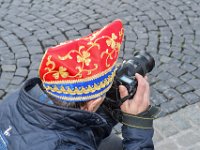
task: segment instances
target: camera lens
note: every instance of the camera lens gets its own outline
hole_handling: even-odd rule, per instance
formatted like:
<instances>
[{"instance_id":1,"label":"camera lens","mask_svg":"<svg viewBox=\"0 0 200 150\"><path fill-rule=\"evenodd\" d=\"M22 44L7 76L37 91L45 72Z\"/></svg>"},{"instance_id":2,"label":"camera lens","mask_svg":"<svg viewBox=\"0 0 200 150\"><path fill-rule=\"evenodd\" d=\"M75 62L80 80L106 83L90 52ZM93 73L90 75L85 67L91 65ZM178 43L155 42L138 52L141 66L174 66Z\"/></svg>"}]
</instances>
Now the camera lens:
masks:
<instances>
[{"instance_id":1,"label":"camera lens","mask_svg":"<svg viewBox=\"0 0 200 150\"><path fill-rule=\"evenodd\" d=\"M140 51L140 52L135 53L134 58L127 61L125 64L123 73L124 73L129 76L130 76L130 77L135 75L135 73L138 73L144 76L145 76L145 74L149 72L154 68L155 64L154 58L148 53L144 51Z\"/></svg>"},{"instance_id":2,"label":"camera lens","mask_svg":"<svg viewBox=\"0 0 200 150\"><path fill-rule=\"evenodd\" d=\"M121 104L126 100L133 97L136 91L137 87L137 82L135 78L134 79L135 73L138 73L141 74L142 76L146 76L144 75L149 72L154 68L155 64L154 58L148 53L144 51L136 52L133 58L123 62L122 64L118 66L113 84L111 88L106 94L106 99L104 102L105 105L113 109L118 109ZM118 88L121 84L125 86L128 90L128 96L124 99L125 98L122 99L121 100L119 90Z\"/></svg>"},{"instance_id":3,"label":"camera lens","mask_svg":"<svg viewBox=\"0 0 200 150\"><path fill-rule=\"evenodd\" d=\"M142 51L137 53L136 52L135 57L140 59L143 64L144 62L144 66L145 66L147 72L145 73L152 71L152 69L153 69L155 65L155 61L153 57L148 53L144 51Z\"/></svg>"}]
</instances>

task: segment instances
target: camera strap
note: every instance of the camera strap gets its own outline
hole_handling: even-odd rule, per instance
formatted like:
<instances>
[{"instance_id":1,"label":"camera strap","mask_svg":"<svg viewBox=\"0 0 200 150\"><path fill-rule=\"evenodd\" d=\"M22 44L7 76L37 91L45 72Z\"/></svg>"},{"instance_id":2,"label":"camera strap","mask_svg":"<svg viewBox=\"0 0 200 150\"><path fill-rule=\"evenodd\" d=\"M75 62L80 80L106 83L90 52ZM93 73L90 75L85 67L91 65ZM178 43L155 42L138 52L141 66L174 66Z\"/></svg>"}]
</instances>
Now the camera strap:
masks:
<instances>
[{"instance_id":1,"label":"camera strap","mask_svg":"<svg viewBox=\"0 0 200 150\"><path fill-rule=\"evenodd\" d=\"M132 95L128 95L123 98L119 100L119 107L127 100L131 98L133 95L132 93Z\"/></svg>"},{"instance_id":2,"label":"camera strap","mask_svg":"<svg viewBox=\"0 0 200 150\"><path fill-rule=\"evenodd\" d=\"M117 109L113 110L113 114L115 114L115 116L114 116L116 120L117 120L121 123L128 126L136 128L145 129L152 129L153 127L153 121L156 117L157 119L158 113L159 115L160 110L159 108L154 106L150 106L148 110L138 115L134 115L122 112L120 109Z\"/></svg>"}]
</instances>

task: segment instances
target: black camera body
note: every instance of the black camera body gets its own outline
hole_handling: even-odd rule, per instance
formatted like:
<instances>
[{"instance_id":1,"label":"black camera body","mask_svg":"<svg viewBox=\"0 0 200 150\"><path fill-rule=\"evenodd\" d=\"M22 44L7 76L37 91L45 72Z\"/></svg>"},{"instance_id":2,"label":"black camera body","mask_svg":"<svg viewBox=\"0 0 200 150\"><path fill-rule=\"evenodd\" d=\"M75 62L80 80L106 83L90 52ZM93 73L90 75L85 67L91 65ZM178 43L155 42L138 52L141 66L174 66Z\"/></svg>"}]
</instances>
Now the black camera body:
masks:
<instances>
[{"instance_id":1,"label":"black camera body","mask_svg":"<svg viewBox=\"0 0 200 150\"><path fill-rule=\"evenodd\" d=\"M111 88L106 94L106 98L104 102L107 107L111 109L119 109L120 105L125 101L133 97L137 89L137 81L135 78L135 73L138 73L142 75L142 76L146 76L144 75L149 72L154 68L155 64L154 58L148 53L144 51L142 51L135 54L133 59L128 60L123 62L117 69L115 78L113 84ZM119 85L123 85L127 88L129 95L122 99L120 98L119 89Z\"/></svg>"}]
</instances>

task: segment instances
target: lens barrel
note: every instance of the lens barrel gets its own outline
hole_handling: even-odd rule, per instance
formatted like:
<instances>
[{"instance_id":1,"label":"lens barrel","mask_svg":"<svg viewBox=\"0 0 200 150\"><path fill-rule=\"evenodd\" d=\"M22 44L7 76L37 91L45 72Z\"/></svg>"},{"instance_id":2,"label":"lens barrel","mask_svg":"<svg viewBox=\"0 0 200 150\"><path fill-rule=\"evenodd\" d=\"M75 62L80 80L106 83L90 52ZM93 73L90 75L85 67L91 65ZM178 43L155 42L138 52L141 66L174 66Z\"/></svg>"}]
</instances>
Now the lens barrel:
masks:
<instances>
[{"instance_id":1,"label":"lens barrel","mask_svg":"<svg viewBox=\"0 0 200 150\"><path fill-rule=\"evenodd\" d=\"M141 62L145 64L144 65L147 71L146 73L149 72L151 72L155 65L155 61L153 57L148 53L144 51L141 51L137 53L136 52L134 56L137 58L141 59Z\"/></svg>"},{"instance_id":2,"label":"lens barrel","mask_svg":"<svg viewBox=\"0 0 200 150\"><path fill-rule=\"evenodd\" d=\"M144 76L145 76L145 74L149 72L153 69L155 65L155 61L153 57L148 53L144 51L140 51L140 52L135 53L134 58L132 59L127 60L123 66L121 67L124 69L119 70L118 74L124 74L130 77L135 75L135 73L138 73Z\"/></svg>"}]
</instances>

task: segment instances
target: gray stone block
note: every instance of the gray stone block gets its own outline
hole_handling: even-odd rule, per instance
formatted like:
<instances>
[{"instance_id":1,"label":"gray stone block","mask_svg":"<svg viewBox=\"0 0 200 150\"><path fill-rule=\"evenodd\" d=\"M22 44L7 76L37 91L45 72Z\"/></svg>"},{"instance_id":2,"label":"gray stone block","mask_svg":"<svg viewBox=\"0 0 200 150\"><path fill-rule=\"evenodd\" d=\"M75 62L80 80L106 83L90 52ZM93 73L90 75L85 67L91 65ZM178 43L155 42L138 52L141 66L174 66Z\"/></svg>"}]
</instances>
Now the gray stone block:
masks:
<instances>
[{"instance_id":1,"label":"gray stone block","mask_svg":"<svg viewBox=\"0 0 200 150\"><path fill-rule=\"evenodd\" d=\"M178 67L174 66L173 66L167 71L176 77L178 77L184 74L186 71L183 70Z\"/></svg>"},{"instance_id":2,"label":"gray stone block","mask_svg":"<svg viewBox=\"0 0 200 150\"><path fill-rule=\"evenodd\" d=\"M185 82L187 82L187 81L192 79L195 78L191 73L187 73L181 76L180 77L181 80Z\"/></svg>"},{"instance_id":3,"label":"gray stone block","mask_svg":"<svg viewBox=\"0 0 200 150\"><path fill-rule=\"evenodd\" d=\"M28 51L31 55L34 54L38 54L43 53L43 51L41 47L42 46L30 46L28 47Z\"/></svg>"},{"instance_id":4,"label":"gray stone block","mask_svg":"<svg viewBox=\"0 0 200 150\"><path fill-rule=\"evenodd\" d=\"M159 76L157 78L164 81L169 79L173 77L170 73L164 71L160 72L157 76Z\"/></svg>"},{"instance_id":5,"label":"gray stone block","mask_svg":"<svg viewBox=\"0 0 200 150\"><path fill-rule=\"evenodd\" d=\"M176 113L175 113L171 115L170 116L171 119L173 123L180 131L185 130L191 127L191 126L188 120L185 118L184 113L178 112Z\"/></svg>"},{"instance_id":6,"label":"gray stone block","mask_svg":"<svg viewBox=\"0 0 200 150\"><path fill-rule=\"evenodd\" d=\"M163 138L160 133L156 130L154 130L154 134L153 139L154 144L155 144L163 140Z\"/></svg>"},{"instance_id":7,"label":"gray stone block","mask_svg":"<svg viewBox=\"0 0 200 150\"><path fill-rule=\"evenodd\" d=\"M192 74L196 76L198 79L200 76L200 68L198 68L198 69L192 72Z\"/></svg>"},{"instance_id":8,"label":"gray stone block","mask_svg":"<svg viewBox=\"0 0 200 150\"><path fill-rule=\"evenodd\" d=\"M68 30L70 31L66 31L65 34L67 37L75 36L79 36L79 33L75 30Z\"/></svg>"},{"instance_id":9,"label":"gray stone block","mask_svg":"<svg viewBox=\"0 0 200 150\"><path fill-rule=\"evenodd\" d=\"M167 141L167 142L162 144L158 146L156 144L155 149L158 150L178 150L178 146L176 142L174 141Z\"/></svg>"},{"instance_id":10,"label":"gray stone block","mask_svg":"<svg viewBox=\"0 0 200 150\"><path fill-rule=\"evenodd\" d=\"M62 43L68 40L67 39L63 34L59 34L61 35L54 36L54 38L57 42L58 43ZM54 46L58 45L56 44L54 45L52 46Z\"/></svg>"},{"instance_id":11,"label":"gray stone block","mask_svg":"<svg viewBox=\"0 0 200 150\"><path fill-rule=\"evenodd\" d=\"M200 141L200 137L193 132L191 131L189 132L188 132L183 135L182 135L178 138L177 139L177 143L182 146L185 147L187 147L195 144Z\"/></svg>"},{"instance_id":12,"label":"gray stone block","mask_svg":"<svg viewBox=\"0 0 200 150\"><path fill-rule=\"evenodd\" d=\"M172 113L178 110L178 108L174 102L175 101L171 101L163 103L161 105L161 112L162 110L164 114L167 114Z\"/></svg>"},{"instance_id":13,"label":"gray stone block","mask_svg":"<svg viewBox=\"0 0 200 150\"><path fill-rule=\"evenodd\" d=\"M163 91L168 89L171 87L167 84L167 80L166 82L164 81L159 81L153 85L154 88L160 92L164 92Z\"/></svg>"},{"instance_id":14,"label":"gray stone block","mask_svg":"<svg viewBox=\"0 0 200 150\"><path fill-rule=\"evenodd\" d=\"M181 67L182 69L188 72L194 71L196 68L196 67L190 64L186 63L184 63ZM200 72L199 71L199 73L200 73Z\"/></svg>"},{"instance_id":15,"label":"gray stone block","mask_svg":"<svg viewBox=\"0 0 200 150\"><path fill-rule=\"evenodd\" d=\"M83 30L79 30L79 31L81 35L82 36L86 36L92 33L93 32L89 29L81 29Z\"/></svg>"},{"instance_id":16,"label":"gray stone block","mask_svg":"<svg viewBox=\"0 0 200 150\"><path fill-rule=\"evenodd\" d=\"M30 70L29 74L28 75L28 79L35 77L38 77L38 71L36 70Z\"/></svg>"},{"instance_id":17,"label":"gray stone block","mask_svg":"<svg viewBox=\"0 0 200 150\"><path fill-rule=\"evenodd\" d=\"M1 77L1 79L8 79L9 80L13 78L14 74L14 72L2 72Z\"/></svg>"},{"instance_id":18,"label":"gray stone block","mask_svg":"<svg viewBox=\"0 0 200 150\"><path fill-rule=\"evenodd\" d=\"M8 79L0 79L0 88L1 90L5 90L8 86L10 82L10 80Z\"/></svg>"},{"instance_id":19,"label":"gray stone block","mask_svg":"<svg viewBox=\"0 0 200 150\"><path fill-rule=\"evenodd\" d=\"M171 100L173 104L177 106L177 108L180 108L178 109L182 108L188 104L186 100L181 96L177 96L177 97L172 98L172 100Z\"/></svg>"},{"instance_id":20,"label":"gray stone block","mask_svg":"<svg viewBox=\"0 0 200 150\"><path fill-rule=\"evenodd\" d=\"M30 67L28 68L31 70L38 70L40 66L40 62L35 62L37 63L31 63Z\"/></svg>"},{"instance_id":21,"label":"gray stone block","mask_svg":"<svg viewBox=\"0 0 200 150\"><path fill-rule=\"evenodd\" d=\"M191 104L195 103L199 101L200 101L200 97L198 96L193 92L188 92L190 93L183 94L183 96L188 103Z\"/></svg>"},{"instance_id":22,"label":"gray stone block","mask_svg":"<svg viewBox=\"0 0 200 150\"><path fill-rule=\"evenodd\" d=\"M193 92L200 97L200 89L198 89Z\"/></svg>"},{"instance_id":23,"label":"gray stone block","mask_svg":"<svg viewBox=\"0 0 200 150\"><path fill-rule=\"evenodd\" d=\"M199 79L192 79L187 82L187 83L195 89L199 89L200 81Z\"/></svg>"},{"instance_id":24,"label":"gray stone block","mask_svg":"<svg viewBox=\"0 0 200 150\"><path fill-rule=\"evenodd\" d=\"M29 58L29 53L26 51L22 51L24 52L19 52L15 53L15 59L28 58Z\"/></svg>"},{"instance_id":25,"label":"gray stone block","mask_svg":"<svg viewBox=\"0 0 200 150\"><path fill-rule=\"evenodd\" d=\"M164 91L163 92L164 96L168 98L169 99L170 99L180 96L180 95L176 90L172 89L168 89Z\"/></svg>"},{"instance_id":26,"label":"gray stone block","mask_svg":"<svg viewBox=\"0 0 200 150\"><path fill-rule=\"evenodd\" d=\"M5 53L1 54L0 59L3 60L13 60L14 58L14 54L10 52L3 52Z\"/></svg>"},{"instance_id":27,"label":"gray stone block","mask_svg":"<svg viewBox=\"0 0 200 150\"><path fill-rule=\"evenodd\" d=\"M167 81L167 83L170 87L174 88L184 83L178 78L174 77L170 79Z\"/></svg>"},{"instance_id":28,"label":"gray stone block","mask_svg":"<svg viewBox=\"0 0 200 150\"><path fill-rule=\"evenodd\" d=\"M27 58L20 58L22 59L18 59L17 62L17 67L28 67L30 64L30 60Z\"/></svg>"},{"instance_id":29,"label":"gray stone block","mask_svg":"<svg viewBox=\"0 0 200 150\"><path fill-rule=\"evenodd\" d=\"M87 27L88 26L84 23L77 23L79 24L74 24L73 27L78 31L82 29L86 29Z\"/></svg>"},{"instance_id":30,"label":"gray stone block","mask_svg":"<svg viewBox=\"0 0 200 150\"><path fill-rule=\"evenodd\" d=\"M4 98L6 98L6 97L10 95L8 94L15 92L15 91L20 89L22 85L23 84L19 85L14 85L11 84L6 88L5 92L6 90L7 94Z\"/></svg>"},{"instance_id":31,"label":"gray stone block","mask_svg":"<svg viewBox=\"0 0 200 150\"><path fill-rule=\"evenodd\" d=\"M24 67L20 67L22 68L17 68L16 73L15 71L15 76L19 76L26 77L28 74L28 69Z\"/></svg>"},{"instance_id":32,"label":"gray stone block","mask_svg":"<svg viewBox=\"0 0 200 150\"><path fill-rule=\"evenodd\" d=\"M188 92L192 91L193 89L191 86L185 83L181 85L180 85L177 87L176 88L178 91L179 92L182 94Z\"/></svg>"},{"instance_id":33,"label":"gray stone block","mask_svg":"<svg viewBox=\"0 0 200 150\"><path fill-rule=\"evenodd\" d=\"M91 24L90 23L89 28L93 31L100 29L102 26L100 24L96 23L95 24Z\"/></svg>"},{"instance_id":34,"label":"gray stone block","mask_svg":"<svg viewBox=\"0 0 200 150\"><path fill-rule=\"evenodd\" d=\"M163 117L165 118L160 118L155 121L154 122L154 128L156 128L162 136L167 137L169 137L178 133L178 129L176 129L169 117Z\"/></svg>"},{"instance_id":35,"label":"gray stone block","mask_svg":"<svg viewBox=\"0 0 200 150\"><path fill-rule=\"evenodd\" d=\"M165 97L160 93L154 90L151 90L151 97L150 98L153 103L157 105L159 105L165 102L167 102L167 98Z\"/></svg>"},{"instance_id":36,"label":"gray stone block","mask_svg":"<svg viewBox=\"0 0 200 150\"><path fill-rule=\"evenodd\" d=\"M16 65L2 65L1 68L2 66L2 71L9 72L14 72L16 69Z\"/></svg>"},{"instance_id":37,"label":"gray stone block","mask_svg":"<svg viewBox=\"0 0 200 150\"><path fill-rule=\"evenodd\" d=\"M42 43L43 47L47 48L57 45L57 42L55 40L51 39L46 39L48 40L43 40Z\"/></svg>"},{"instance_id":38,"label":"gray stone block","mask_svg":"<svg viewBox=\"0 0 200 150\"><path fill-rule=\"evenodd\" d=\"M24 77L14 76L15 77L11 80L11 84L15 85L19 85L24 81Z\"/></svg>"},{"instance_id":39,"label":"gray stone block","mask_svg":"<svg viewBox=\"0 0 200 150\"><path fill-rule=\"evenodd\" d=\"M36 55L31 55L31 62L34 62L32 63L36 62L40 62L42 59L44 54L34 54Z\"/></svg>"}]
</instances>

